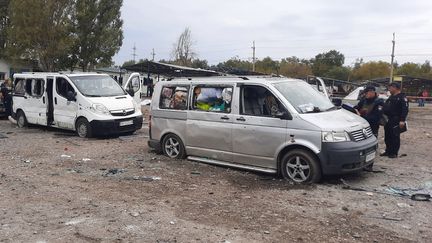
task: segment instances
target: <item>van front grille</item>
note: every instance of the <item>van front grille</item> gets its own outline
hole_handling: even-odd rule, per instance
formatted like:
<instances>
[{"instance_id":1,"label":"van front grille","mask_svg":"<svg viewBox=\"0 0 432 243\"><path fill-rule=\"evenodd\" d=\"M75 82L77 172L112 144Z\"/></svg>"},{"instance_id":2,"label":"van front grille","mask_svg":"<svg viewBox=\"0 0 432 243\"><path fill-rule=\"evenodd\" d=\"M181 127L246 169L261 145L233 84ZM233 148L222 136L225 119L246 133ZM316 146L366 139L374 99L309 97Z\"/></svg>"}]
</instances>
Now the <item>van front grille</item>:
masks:
<instances>
[{"instance_id":1,"label":"van front grille","mask_svg":"<svg viewBox=\"0 0 432 243\"><path fill-rule=\"evenodd\" d=\"M123 110L114 110L110 111L110 114L113 116L127 116L133 114L135 111L135 109L125 109Z\"/></svg>"},{"instance_id":2,"label":"van front grille","mask_svg":"<svg viewBox=\"0 0 432 243\"><path fill-rule=\"evenodd\" d=\"M364 140L372 136L373 136L372 130L371 130L370 126L364 129L357 130L350 133L353 140L357 142Z\"/></svg>"}]
</instances>

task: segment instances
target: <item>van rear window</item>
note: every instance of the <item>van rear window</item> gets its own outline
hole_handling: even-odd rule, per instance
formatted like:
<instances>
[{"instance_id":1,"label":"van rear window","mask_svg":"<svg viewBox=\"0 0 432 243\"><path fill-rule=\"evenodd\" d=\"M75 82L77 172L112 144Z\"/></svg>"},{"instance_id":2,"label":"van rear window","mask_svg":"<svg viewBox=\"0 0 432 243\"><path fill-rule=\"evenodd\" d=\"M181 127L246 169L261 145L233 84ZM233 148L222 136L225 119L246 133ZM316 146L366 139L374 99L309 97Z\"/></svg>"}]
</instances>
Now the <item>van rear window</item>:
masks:
<instances>
[{"instance_id":1,"label":"van rear window","mask_svg":"<svg viewBox=\"0 0 432 243\"><path fill-rule=\"evenodd\" d=\"M188 104L188 95L189 87L183 86L172 86L168 87L164 87L162 88L160 104L159 108L164 109L185 110L187 110Z\"/></svg>"}]
</instances>

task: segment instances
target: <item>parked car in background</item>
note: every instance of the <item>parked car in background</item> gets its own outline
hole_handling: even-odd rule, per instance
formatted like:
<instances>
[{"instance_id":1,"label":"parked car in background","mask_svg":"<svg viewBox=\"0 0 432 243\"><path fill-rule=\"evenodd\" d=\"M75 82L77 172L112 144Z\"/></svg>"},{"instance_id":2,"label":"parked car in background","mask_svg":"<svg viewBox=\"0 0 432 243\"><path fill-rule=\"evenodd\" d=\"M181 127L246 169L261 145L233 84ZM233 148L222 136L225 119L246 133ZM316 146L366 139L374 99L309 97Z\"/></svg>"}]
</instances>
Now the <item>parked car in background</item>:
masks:
<instances>
[{"instance_id":1,"label":"parked car in background","mask_svg":"<svg viewBox=\"0 0 432 243\"><path fill-rule=\"evenodd\" d=\"M92 73L79 73L75 74L57 73L23 73L14 75L13 113L19 127L23 127L30 123L76 131L80 137L90 137L94 135L127 134L132 133L142 127L143 118L140 105L131 98L140 92L139 74L131 75L125 85L127 92L113 79L109 75ZM130 84L134 79L138 79L137 83Z\"/></svg>"},{"instance_id":2,"label":"parked car in background","mask_svg":"<svg viewBox=\"0 0 432 243\"><path fill-rule=\"evenodd\" d=\"M329 99L302 80L284 78L230 77L209 77L176 79L157 83L151 104L149 127L149 146L161 151L170 158L187 158L194 161L271 173L280 173L284 178L303 183L319 181L322 175L348 173L358 171L373 164L377 147L377 140L373 135L368 122L359 116L334 106Z\"/></svg>"},{"instance_id":3,"label":"parked car in background","mask_svg":"<svg viewBox=\"0 0 432 243\"><path fill-rule=\"evenodd\" d=\"M357 88L345 97L342 99L342 103L345 104L349 104L354 106L357 105L361 98L363 94L363 90L365 89L365 86L362 86ZM376 87L376 91L378 95L378 98L385 100L389 97L389 94L386 88L384 87Z\"/></svg>"}]
</instances>

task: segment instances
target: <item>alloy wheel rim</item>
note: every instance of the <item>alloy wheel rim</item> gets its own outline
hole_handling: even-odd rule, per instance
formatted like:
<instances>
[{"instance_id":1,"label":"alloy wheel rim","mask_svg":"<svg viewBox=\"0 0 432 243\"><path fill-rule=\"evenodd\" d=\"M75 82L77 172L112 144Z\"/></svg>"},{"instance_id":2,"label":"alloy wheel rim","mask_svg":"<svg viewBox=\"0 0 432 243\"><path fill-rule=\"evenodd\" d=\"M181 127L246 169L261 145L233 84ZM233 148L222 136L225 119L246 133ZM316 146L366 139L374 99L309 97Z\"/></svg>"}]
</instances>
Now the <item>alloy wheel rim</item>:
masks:
<instances>
[{"instance_id":1,"label":"alloy wheel rim","mask_svg":"<svg viewBox=\"0 0 432 243\"><path fill-rule=\"evenodd\" d=\"M180 152L180 143L174 138L168 138L165 144L165 149L166 153L170 158L174 158L178 156Z\"/></svg>"},{"instance_id":2,"label":"alloy wheel rim","mask_svg":"<svg viewBox=\"0 0 432 243\"><path fill-rule=\"evenodd\" d=\"M289 160L286 165L286 170L288 174L288 175L293 181L298 182L304 182L310 177L311 171L309 163L302 157L297 155L290 159Z\"/></svg>"}]
</instances>

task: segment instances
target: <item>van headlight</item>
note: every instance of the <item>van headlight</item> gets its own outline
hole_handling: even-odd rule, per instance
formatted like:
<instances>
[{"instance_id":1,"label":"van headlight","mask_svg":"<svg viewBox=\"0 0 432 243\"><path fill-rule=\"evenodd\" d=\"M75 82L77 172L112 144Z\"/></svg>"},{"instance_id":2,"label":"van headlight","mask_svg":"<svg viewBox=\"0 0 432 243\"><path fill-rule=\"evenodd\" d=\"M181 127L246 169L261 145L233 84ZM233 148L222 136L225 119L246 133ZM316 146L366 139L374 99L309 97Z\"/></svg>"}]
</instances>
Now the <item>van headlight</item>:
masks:
<instances>
[{"instance_id":1,"label":"van headlight","mask_svg":"<svg viewBox=\"0 0 432 243\"><path fill-rule=\"evenodd\" d=\"M327 132L322 132L322 142L340 142L351 141L351 140L347 132L343 132L325 131Z\"/></svg>"},{"instance_id":2,"label":"van headlight","mask_svg":"<svg viewBox=\"0 0 432 243\"><path fill-rule=\"evenodd\" d=\"M108 109L102 104L96 103L97 104L92 104L91 110L96 113L105 115L109 115L110 114Z\"/></svg>"}]
</instances>

